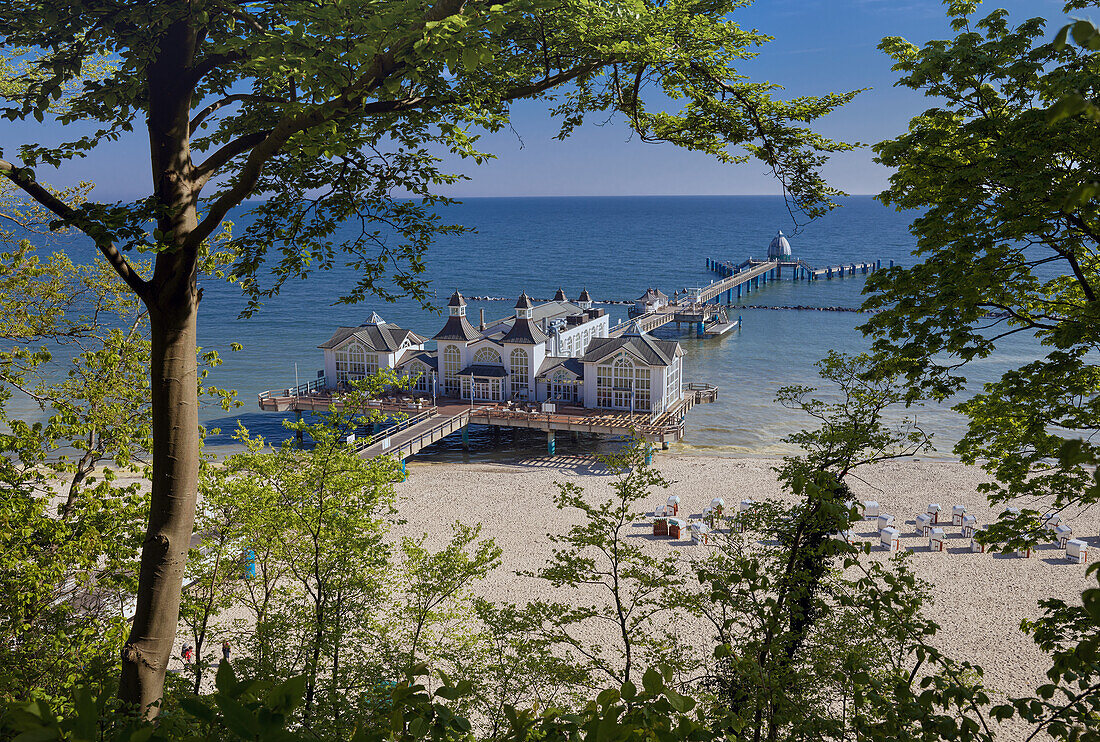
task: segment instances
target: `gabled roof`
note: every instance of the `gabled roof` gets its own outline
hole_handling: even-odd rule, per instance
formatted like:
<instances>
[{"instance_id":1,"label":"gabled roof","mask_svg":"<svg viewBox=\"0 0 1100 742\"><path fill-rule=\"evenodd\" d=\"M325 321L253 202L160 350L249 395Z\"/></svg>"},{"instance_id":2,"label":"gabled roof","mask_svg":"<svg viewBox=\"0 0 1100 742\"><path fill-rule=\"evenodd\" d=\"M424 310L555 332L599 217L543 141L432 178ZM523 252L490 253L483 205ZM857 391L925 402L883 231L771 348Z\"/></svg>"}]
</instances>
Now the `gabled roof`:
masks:
<instances>
[{"instance_id":1,"label":"gabled roof","mask_svg":"<svg viewBox=\"0 0 1100 742\"><path fill-rule=\"evenodd\" d=\"M526 344L536 345L546 341L549 337L541 329L530 320L525 318L516 318L511 327L501 340L502 343Z\"/></svg>"},{"instance_id":2,"label":"gabled roof","mask_svg":"<svg viewBox=\"0 0 1100 742\"><path fill-rule=\"evenodd\" d=\"M427 350L408 353L396 364L396 368L400 369L405 367L416 361L418 361L432 368L436 367L437 363L437 355L435 351L425 351Z\"/></svg>"},{"instance_id":3,"label":"gabled roof","mask_svg":"<svg viewBox=\"0 0 1100 742\"><path fill-rule=\"evenodd\" d=\"M539 370L536 374L536 378L548 377L560 369L564 369L577 378L583 378L583 366L579 359L570 357L546 357Z\"/></svg>"},{"instance_id":4,"label":"gabled roof","mask_svg":"<svg viewBox=\"0 0 1100 742\"><path fill-rule=\"evenodd\" d=\"M584 363L599 363L620 350L624 350L639 358L646 364L652 366L671 366L675 358L685 354L677 341L659 340L645 334L640 335L628 335L612 338L593 338L580 361Z\"/></svg>"},{"instance_id":5,"label":"gabled roof","mask_svg":"<svg viewBox=\"0 0 1100 742\"><path fill-rule=\"evenodd\" d=\"M659 290L654 288L648 288L645 294L636 301L642 301L647 303L658 300L663 301L668 301L668 296Z\"/></svg>"},{"instance_id":6,"label":"gabled roof","mask_svg":"<svg viewBox=\"0 0 1100 742\"><path fill-rule=\"evenodd\" d=\"M449 316L445 325L437 334L432 337L436 340L448 340L468 342L479 338L482 335L473 327L465 316ZM461 296L456 293L461 301Z\"/></svg>"},{"instance_id":7,"label":"gabled roof","mask_svg":"<svg viewBox=\"0 0 1100 742\"><path fill-rule=\"evenodd\" d=\"M336 330L330 339L318 347L322 349L333 349L342 345L348 340L353 337L364 345L369 352L392 352L400 349L407 342L413 345L419 345L426 342L426 338L394 324L368 324L357 328L341 327Z\"/></svg>"}]
</instances>

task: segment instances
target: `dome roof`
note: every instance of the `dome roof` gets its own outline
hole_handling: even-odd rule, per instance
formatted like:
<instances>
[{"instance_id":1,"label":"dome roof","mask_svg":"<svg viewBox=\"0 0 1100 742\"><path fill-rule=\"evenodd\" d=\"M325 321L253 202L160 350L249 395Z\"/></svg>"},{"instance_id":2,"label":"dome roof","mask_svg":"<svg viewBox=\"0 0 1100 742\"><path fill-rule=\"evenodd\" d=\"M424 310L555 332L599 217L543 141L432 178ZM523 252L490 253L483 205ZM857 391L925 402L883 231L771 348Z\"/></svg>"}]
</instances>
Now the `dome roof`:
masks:
<instances>
[{"instance_id":1,"label":"dome roof","mask_svg":"<svg viewBox=\"0 0 1100 742\"><path fill-rule=\"evenodd\" d=\"M768 249L768 258L775 258L790 257L792 253L790 244L787 239L780 230L770 243Z\"/></svg>"}]
</instances>

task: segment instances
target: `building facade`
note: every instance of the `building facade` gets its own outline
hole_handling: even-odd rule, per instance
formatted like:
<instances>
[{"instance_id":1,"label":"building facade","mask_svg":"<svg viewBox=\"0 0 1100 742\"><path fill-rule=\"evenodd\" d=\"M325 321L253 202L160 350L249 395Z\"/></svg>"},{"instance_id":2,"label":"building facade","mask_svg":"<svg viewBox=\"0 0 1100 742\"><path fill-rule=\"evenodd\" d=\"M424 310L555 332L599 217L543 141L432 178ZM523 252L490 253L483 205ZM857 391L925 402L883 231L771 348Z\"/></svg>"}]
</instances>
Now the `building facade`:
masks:
<instances>
[{"instance_id":1,"label":"building facade","mask_svg":"<svg viewBox=\"0 0 1100 742\"><path fill-rule=\"evenodd\" d=\"M385 366L410 376L413 390L435 396L483 402L551 403L561 406L614 409L642 413L661 413L682 399L682 350L676 341L658 340L640 331L635 323L618 337L610 337L610 320L604 309L596 309L586 289L575 301L569 301L560 288L553 300L536 305L524 292L516 303L513 315L473 327L467 316L467 303L458 291L449 298L446 324L432 337L437 349L425 350L425 338L385 322L375 315L359 328L340 328L322 348L325 352L325 375L330 387Z\"/></svg>"}]
</instances>

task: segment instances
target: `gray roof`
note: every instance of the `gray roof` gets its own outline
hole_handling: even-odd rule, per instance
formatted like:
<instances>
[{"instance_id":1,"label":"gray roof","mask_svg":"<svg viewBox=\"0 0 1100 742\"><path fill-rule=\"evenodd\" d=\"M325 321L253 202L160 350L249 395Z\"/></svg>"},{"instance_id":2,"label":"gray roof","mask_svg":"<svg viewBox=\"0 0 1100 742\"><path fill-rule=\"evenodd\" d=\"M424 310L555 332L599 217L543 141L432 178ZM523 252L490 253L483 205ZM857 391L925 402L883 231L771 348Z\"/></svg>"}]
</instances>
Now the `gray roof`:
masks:
<instances>
[{"instance_id":1,"label":"gray roof","mask_svg":"<svg viewBox=\"0 0 1100 742\"><path fill-rule=\"evenodd\" d=\"M410 364L415 361L419 361L432 368L436 367L437 363L437 355L435 351L427 351L425 350L408 353L397 363L397 368L402 368Z\"/></svg>"},{"instance_id":2,"label":"gray roof","mask_svg":"<svg viewBox=\"0 0 1100 742\"><path fill-rule=\"evenodd\" d=\"M448 307L456 307L465 306L466 302L460 292L456 291L451 297L448 303Z\"/></svg>"},{"instance_id":3,"label":"gray roof","mask_svg":"<svg viewBox=\"0 0 1100 742\"><path fill-rule=\"evenodd\" d=\"M451 340L467 342L478 338L482 335L473 327L465 316L449 316L445 325L437 334L432 337L436 340Z\"/></svg>"},{"instance_id":4,"label":"gray roof","mask_svg":"<svg viewBox=\"0 0 1100 742\"><path fill-rule=\"evenodd\" d=\"M658 340L646 334L640 335L626 335L614 338L593 338L580 361L584 363L598 363L620 350L625 350L642 359L649 366L670 366L676 357L684 355L678 342L670 340Z\"/></svg>"},{"instance_id":5,"label":"gray roof","mask_svg":"<svg viewBox=\"0 0 1100 742\"><path fill-rule=\"evenodd\" d=\"M503 366L488 364L472 364L457 372L457 376L470 376L494 378L503 378L509 375Z\"/></svg>"},{"instance_id":6,"label":"gray roof","mask_svg":"<svg viewBox=\"0 0 1100 742\"><path fill-rule=\"evenodd\" d=\"M545 320L572 315L581 314L584 310L576 304L568 301L552 301L533 306L530 319L544 327ZM502 318L487 323L487 327L492 327L504 324L510 326L517 318L513 316Z\"/></svg>"},{"instance_id":7,"label":"gray roof","mask_svg":"<svg viewBox=\"0 0 1100 742\"><path fill-rule=\"evenodd\" d=\"M538 326L531 321L525 318L521 319L517 318L513 323L510 329L503 337L500 342L506 343L530 344L535 345L540 344L546 341L548 337Z\"/></svg>"},{"instance_id":8,"label":"gray roof","mask_svg":"<svg viewBox=\"0 0 1100 742\"><path fill-rule=\"evenodd\" d=\"M536 376L538 378L549 376L553 373L562 368L568 371L578 378L583 378L583 365L579 359L570 357L551 357L547 356L544 360Z\"/></svg>"},{"instance_id":9,"label":"gray roof","mask_svg":"<svg viewBox=\"0 0 1100 742\"><path fill-rule=\"evenodd\" d=\"M527 296L525 292L521 292L521 294L515 306L516 309L530 309L534 306L529 296Z\"/></svg>"},{"instance_id":10,"label":"gray roof","mask_svg":"<svg viewBox=\"0 0 1100 742\"><path fill-rule=\"evenodd\" d=\"M416 345L424 344L426 339L409 330L400 327L394 324L371 324L355 328L345 327L339 327L330 339L318 347L322 349L330 349L338 347L353 336L373 352L392 352L400 349L406 341Z\"/></svg>"},{"instance_id":11,"label":"gray roof","mask_svg":"<svg viewBox=\"0 0 1100 742\"><path fill-rule=\"evenodd\" d=\"M654 288L648 288L645 294L644 294L636 301L652 302L650 301L660 300L664 301L668 299L668 296L659 290Z\"/></svg>"}]
</instances>

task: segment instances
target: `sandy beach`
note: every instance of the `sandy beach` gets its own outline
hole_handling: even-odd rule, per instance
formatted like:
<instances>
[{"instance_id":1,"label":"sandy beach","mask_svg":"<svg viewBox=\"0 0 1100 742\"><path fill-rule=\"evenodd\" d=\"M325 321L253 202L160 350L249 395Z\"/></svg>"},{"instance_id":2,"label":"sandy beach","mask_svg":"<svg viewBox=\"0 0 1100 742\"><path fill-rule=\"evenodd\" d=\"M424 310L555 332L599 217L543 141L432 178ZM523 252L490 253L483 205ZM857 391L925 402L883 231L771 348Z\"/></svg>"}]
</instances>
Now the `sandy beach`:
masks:
<instances>
[{"instance_id":1,"label":"sandy beach","mask_svg":"<svg viewBox=\"0 0 1100 742\"><path fill-rule=\"evenodd\" d=\"M1001 508L991 509L976 488L986 478L982 470L956 463L911 461L887 463L861 469L850 483L858 498L879 501L883 512L894 515L915 573L932 584L932 600L925 613L942 627L934 642L946 654L981 666L994 697L1024 694L1041 682L1050 662L1019 627L1022 620L1039 616L1038 601L1051 596L1077 603L1082 590L1096 582L1085 575L1086 565L1070 563L1056 544L1042 544L1030 558L969 551L970 540L949 524L952 506L961 504L983 524L995 519ZM538 569L553 551L547 532L564 532L575 517L554 507L555 482L574 482L586 488L593 503L608 498L610 477L592 458L561 456L490 464L429 464L410 462L408 481L397 485L399 516L407 521L400 530L408 535L428 534L430 543L443 544L454 520L483 523L483 534L494 538L503 551L503 564L475 589L496 600L522 603L546 593L545 582L515 575L517 571ZM672 484L668 492L682 497L682 513L697 514L715 497L723 497L728 505L746 498L786 500L771 469L776 459L701 457L663 454L653 462ZM927 539L915 533L915 516L925 512L929 503L939 503L946 514L947 550L930 553ZM1063 512L1063 520L1093 549L1100 548L1096 512ZM656 554L675 550L687 557L709 547L655 538L643 523L634 535ZM879 543L875 522L869 520L854 529L859 540ZM1013 739L1023 728L1009 722L999 730L998 738ZM888 552L876 550L868 559L888 559ZM1020 502L1019 506L1043 509L1042 502Z\"/></svg>"}]
</instances>

